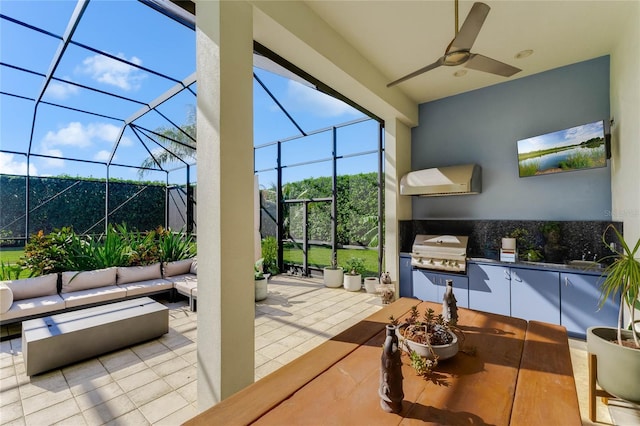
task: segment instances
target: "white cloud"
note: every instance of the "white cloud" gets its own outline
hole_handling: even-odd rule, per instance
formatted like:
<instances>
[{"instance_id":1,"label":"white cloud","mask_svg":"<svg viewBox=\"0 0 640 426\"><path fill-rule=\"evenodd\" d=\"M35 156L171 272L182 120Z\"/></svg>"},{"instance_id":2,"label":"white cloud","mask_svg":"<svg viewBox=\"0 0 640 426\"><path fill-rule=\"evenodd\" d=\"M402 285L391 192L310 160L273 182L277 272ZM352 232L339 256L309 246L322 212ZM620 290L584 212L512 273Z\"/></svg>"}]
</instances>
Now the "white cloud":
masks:
<instances>
[{"instance_id":1,"label":"white cloud","mask_svg":"<svg viewBox=\"0 0 640 426\"><path fill-rule=\"evenodd\" d=\"M60 159L50 158L43 158L41 159L46 167L51 168L65 168L65 161L62 159L63 155L62 151L58 149L50 149L44 148L42 154L54 157L60 157Z\"/></svg>"},{"instance_id":2,"label":"white cloud","mask_svg":"<svg viewBox=\"0 0 640 426\"><path fill-rule=\"evenodd\" d=\"M294 108L304 111L311 112L319 116L330 117L334 117L342 115L359 115L359 112L343 102L337 99L301 84L290 79L287 86L287 97Z\"/></svg>"},{"instance_id":3,"label":"white cloud","mask_svg":"<svg viewBox=\"0 0 640 426\"><path fill-rule=\"evenodd\" d=\"M126 91L139 90L142 80L146 78L146 75L136 68L127 64L102 55L94 55L83 60L82 66L78 67L76 71L81 73L88 74L95 80L102 83L120 88ZM134 56L127 61L141 66L142 62L139 58ZM127 59L123 53L116 55L123 59Z\"/></svg>"},{"instance_id":4,"label":"white cloud","mask_svg":"<svg viewBox=\"0 0 640 426\"><path fill-rule=\"evenodd\" d=\"M96 161L101 161L106 162L109 160L111 153L110 151L105 150L101 150L95 154L93 159Z\"/></svg>"},{"instance_id":5,"label":"white cloud","mask_svg":"<svg viewBox=\"0 0 640 426\"><path fill-rule=\"evenodd\" d=\"M127 136L123 136L120 141L120 146L131 146L133 145L133 141L128 137Z\"/></svg>"},{"instance_id":6,"label":"white cloud","mask_svg":"<svg viewBox=\"0 0 640 426\"><path fill-rule=\"evenodd\" d=\"M56 99L66 99L70 96L78 93L78 87L74 86L70 84L57 81L51 81L47 88L46 94Z\"/></svg>"},{"instance_id":7,"label":"white cloud","mask_svg":"<svg viewBox=\"0 0 640 426\"><path fill-rule=\"evenodd\" d=\"M70 122L67 126L57 130L58 131L51 131L47 132L42 143L47 146L62 146L87 147L91 145L90 137L84 126L78 122Z\"/></svg>"},{"instance_id":8,"label":"white cloud","mask_svg":"<svg viewBox=\"0 0 640 426\"><path fill-rule=\"evenodd\" d=\"M112 144L114 143L120 131L120 127L111 124L99 123L91 123L84 125L78 122L71 122L66 126L54 131L47 132L42 142L44 149L56 146L70 146L80 148L85 148L90 147L99 142L106 142Z\"/></svg>"},{"instance_id":9,"label":"white cloud","mask_svg":"<svg viewBox=\"0 0 640 426\"><path fill-rule=\"evenodd\" d=\"M14 154L0 152L0 174L17 175L26 175L27 169L26 157L19 156L25 160L20 160L16 159ZM34 164L31 163L29 166L29 175L38 175L37 169Z\"/></svg>"}]
</instances>

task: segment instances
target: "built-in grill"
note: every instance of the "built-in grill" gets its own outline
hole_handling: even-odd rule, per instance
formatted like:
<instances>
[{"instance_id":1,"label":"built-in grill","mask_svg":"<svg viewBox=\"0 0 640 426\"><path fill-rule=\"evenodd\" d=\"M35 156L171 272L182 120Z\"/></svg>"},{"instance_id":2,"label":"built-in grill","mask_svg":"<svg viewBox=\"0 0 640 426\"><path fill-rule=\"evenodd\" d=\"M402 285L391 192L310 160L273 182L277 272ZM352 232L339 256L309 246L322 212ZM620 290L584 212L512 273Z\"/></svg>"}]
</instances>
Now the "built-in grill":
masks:
<instances>
[{"instance_id":1,"label":"built-in grill","mask_svg":"<svg viewBox=\"0 0 640 426\"><path fill-rule=\"evenodd\" d=\"M419 268L451 272L466 273L466 262L468 237L464 236L440 235L416 235L412 249L412 256L411 265Z\"/></svg>"}]
</instances>

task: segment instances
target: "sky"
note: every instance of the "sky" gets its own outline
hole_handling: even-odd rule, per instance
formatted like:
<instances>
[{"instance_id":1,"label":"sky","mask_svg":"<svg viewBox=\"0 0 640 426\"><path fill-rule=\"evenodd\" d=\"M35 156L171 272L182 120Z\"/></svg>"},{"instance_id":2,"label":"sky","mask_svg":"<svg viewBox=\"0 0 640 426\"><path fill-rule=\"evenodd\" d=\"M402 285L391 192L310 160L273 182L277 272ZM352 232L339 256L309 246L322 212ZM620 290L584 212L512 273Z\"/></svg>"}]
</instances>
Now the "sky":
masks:
<instances>
[{"instance_id":1,"label":"sky","mask_svg":"<svg viewBox=\"0 0 640 426\"><path fill-rule=\"evenodd\" d=\"M9 19L0 19L0 151L0 165L0 174L26 174L26 153L31 144L31 152L54 158L31 157L30 174L41 176L69 175L101 178L106 176L106 166L86 163L61 158L106 162L110 157L124 121L162 94L195 72L195 34L192 30L134 0L91 0L65 53L58 65L35 113L36 120L32 130L35 102L44 84L44 79L76 4L72 0L50 1L0 0L0 13ZM363 114L341 102L299 83L254 67L257 75L306 132L361 118ZM258 145L300 134L258 83L254 81L254 144ZM172 126L166 119L183 125L196 104L197 82L157 108L161 114L150 112L133 123L151 131ZM283 146L283 161L288 165L331 156L331 136L329 132L306 138L300 143L288 143ZM370 122L338 130L340 156L377 148L377 123ZM149 155L139 138L152 150L160 149L154 142L126 127L114 155L114 163L137 166ZM330 162L314 166L290 167L285 174L285 181L331 174ZM341 159L342 173L377 170L377 160ZM256 170L275 167L274 149L257 150ZM110 167L109 177L136 179L137 169L124 167ZM70 83L75 83L118 95L123 99L96 93ZM165 173L149 172L144 179L165 181ZM48 32L44 34L16 24L11 19L19 20ZM83 47L88 46L130 62L124 63ZM260 173L265 186L274 178L275 172ZM182 169L170 174L170 179L180 179L183 175ZM90 111L100 115L90 115L73 109ZM167 167L178 167L180 162Z\"/></svg>"},{"instance_id":2,"label":"sky","mask_svg":"<svg viewBox=\"0 0 640 426\"><path fill-rule=\"evenodd\" d=\"M593 138L604 138L604 125L603 120L574 127L518 141L518 151L520 154L542 150L554 147L561 147L574 145Z\"/></svg>"}]
</instances>

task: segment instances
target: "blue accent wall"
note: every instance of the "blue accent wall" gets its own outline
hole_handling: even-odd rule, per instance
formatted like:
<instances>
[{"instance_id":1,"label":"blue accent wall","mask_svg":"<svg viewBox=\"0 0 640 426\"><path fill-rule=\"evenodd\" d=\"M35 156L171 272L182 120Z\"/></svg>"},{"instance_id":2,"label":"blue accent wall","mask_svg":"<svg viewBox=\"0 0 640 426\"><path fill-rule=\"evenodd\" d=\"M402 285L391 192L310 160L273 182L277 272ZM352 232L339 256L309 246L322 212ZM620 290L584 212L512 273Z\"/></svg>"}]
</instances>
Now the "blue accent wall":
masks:
<instances>
[{"instance_id":1,"label":"blue accent wall","mask_svg":"<svg viewBox=\"0 0 640 426\"><path fill-rule=\"evenodd\" d=\"M610 117L609 88L609 55L420 105L419 113L420 125L412 130L412 170L477 162L482 168L482 194L439 197L413 197L413 219L451 218L466 219L582 220L611 220L611 183L610 162L603 168L521 178L518 173L517 146L518 140L603 119L607 125Z\"/></svg>"}]
</instances>

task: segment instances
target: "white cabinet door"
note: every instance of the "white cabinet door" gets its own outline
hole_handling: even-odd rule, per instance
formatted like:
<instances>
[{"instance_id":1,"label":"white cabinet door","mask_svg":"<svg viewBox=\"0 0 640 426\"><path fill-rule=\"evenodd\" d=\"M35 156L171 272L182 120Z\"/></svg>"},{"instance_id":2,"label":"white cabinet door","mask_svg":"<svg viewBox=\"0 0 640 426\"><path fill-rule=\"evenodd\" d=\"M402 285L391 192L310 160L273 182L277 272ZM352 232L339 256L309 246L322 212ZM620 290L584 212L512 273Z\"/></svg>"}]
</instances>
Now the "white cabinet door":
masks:
<instances>
[{"instance_id":1,"label":"white cabinet door","mask_svg":"<svg viewBox=\"0 0 640 426\"><path fill-rule=\"evenodd\" d=\"M556 271L539 270L516 268L511 267L511 316L528 320L533 320L542 321L554 324L560 324L560 273Z\"/></svg>"},{"instance_id":2,"label":"white cabinet door","mask_svg":"<svg viewBox=\"0 0 640 426\"><path fill-rule=\"evenodd\" d=\"M600 276L571 273L561 273L560 278L561 308L561 324L566 327L569 334L575 337L586 338L586 329L592 326L607 326L616 327L620 302L619 293L613 298L607 299L604 305L600 308L600 285L604 279Z\"/></svg>"},{"instance_id":3,"label":"white cabinet door","mask_svg":"<svg viewBox=\"0 0 640 426\"><path fill-rule=\"evenodd\" d=\"M469 293L469 307L473 309L510 316L510 275L509 268L501 265L493 265L468 263Z\"/></svg>"}]
</instances>

